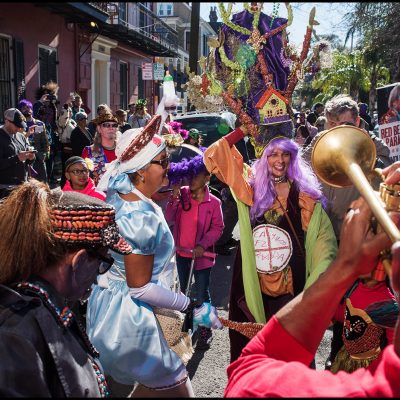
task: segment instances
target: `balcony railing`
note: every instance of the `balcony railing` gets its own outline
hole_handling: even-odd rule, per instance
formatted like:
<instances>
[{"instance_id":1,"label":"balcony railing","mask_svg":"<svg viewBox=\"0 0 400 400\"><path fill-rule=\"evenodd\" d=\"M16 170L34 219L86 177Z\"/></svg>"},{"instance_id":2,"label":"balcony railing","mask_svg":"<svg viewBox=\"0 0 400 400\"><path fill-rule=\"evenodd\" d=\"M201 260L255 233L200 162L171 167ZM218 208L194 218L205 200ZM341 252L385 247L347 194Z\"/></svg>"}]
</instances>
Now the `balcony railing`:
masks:
<instances>
[{"instance_id":1,"label":"balcony railing","mask_svg":"<svg viewBox=\"0 0 400 400\"><path fill-rule=\"evenodd\" d=\"M169 52L177 52L178 46L178 39L177 32L169 26L153 12L143 4L130 2L126 3L108 2L91 2L90 5L104 12L108 12L110 25L123 27L130 31L135 32L144 40L148 39L156 43L164 48ZM161 50L161 53L166 52Z\"/></svg>"}]
</instances>

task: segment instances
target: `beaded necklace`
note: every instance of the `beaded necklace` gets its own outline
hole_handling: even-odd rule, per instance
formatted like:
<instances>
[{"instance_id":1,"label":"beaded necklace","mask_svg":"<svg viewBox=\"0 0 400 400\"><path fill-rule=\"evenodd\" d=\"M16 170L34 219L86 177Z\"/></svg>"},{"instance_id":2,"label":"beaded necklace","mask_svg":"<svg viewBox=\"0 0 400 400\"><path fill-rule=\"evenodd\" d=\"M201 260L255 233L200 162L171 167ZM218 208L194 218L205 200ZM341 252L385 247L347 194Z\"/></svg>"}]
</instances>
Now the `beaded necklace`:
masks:
<instances>
[{"instance_id":1,"label":"beaded necklace","mask_svg":"<svg viewBox=\"0 0 400 400\"><path fill-rule=\"evenodd\" d=\"M82 324L74 315L70 308L66 306L62 311L52 302L47 291L46 291L38 285L33 284L29 282L21 282L17 284L15 289L22 294L35 294L41 299L46 307L52 314L60 325L65 329L70 327L75 320L82 339L91 356L95 358L99 358L99 353L90 341ZM89 357L90 363L95 373L101 397L106 397L109 395L108 386L104 376L97 364Z\"/></svg>"}]
</instances>

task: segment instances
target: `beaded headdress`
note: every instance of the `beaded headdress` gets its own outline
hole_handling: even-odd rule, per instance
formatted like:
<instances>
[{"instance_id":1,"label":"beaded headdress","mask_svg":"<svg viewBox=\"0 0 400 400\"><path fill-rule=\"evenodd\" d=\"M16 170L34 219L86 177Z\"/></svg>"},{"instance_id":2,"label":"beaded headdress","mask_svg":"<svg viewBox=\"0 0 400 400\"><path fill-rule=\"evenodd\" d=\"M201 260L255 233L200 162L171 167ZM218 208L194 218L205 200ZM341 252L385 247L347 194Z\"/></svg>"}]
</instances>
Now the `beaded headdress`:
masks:
<instances>
[{"instance_id":1,"label":"beaded headdress","mask_svg":"<svg viewBox=\"0 0 400 400\"><path fill-rule=\"evenodd\" d=\"M116 252L124 255L131 254L133 251L129 243L120 235L118 227L115 221L115 211L114 207L98 199L76 192L63 192L59 188L52 191L52 196L54 201L51 214L51 222L54 236L59 240L68 244L77 244L87 247L107 247Z\"/></svg>"},{"instance_id":2,"label":"beaded headdress","mask_svg":"<svg viewBox=\"0 0 400 400\"><path fill-rule=\"evenodd\" d=\"M223 21L217 39L213 38L208 41L211 51L207 57L202 57L199 61L202 71L201 76L189 73L188 94L191 103L198 109L205 109L209 111L221 111L225 106L238 116L240 123L246 127L251 136L251 141L255 148L257 157L260 157L266 145L276 136L294 138L293 113L291 106L291 98L296 85L307 74L315 74L320 60L319 54L328 47L317 44L311 57L307 58L314 26L319 23L315 20L315 7L311 12L300 56L289 44L286 29L292 23L292 8L287 2L288 19L278 17L278 3L274 3L274 9L271 16L261 13L263 3L244 3L244 10L232 15L232 2L225 8L224 3L219 3L219 10ZM216 103L217 98L224 99L222 105Z\"/></svg>"}]
</instances>

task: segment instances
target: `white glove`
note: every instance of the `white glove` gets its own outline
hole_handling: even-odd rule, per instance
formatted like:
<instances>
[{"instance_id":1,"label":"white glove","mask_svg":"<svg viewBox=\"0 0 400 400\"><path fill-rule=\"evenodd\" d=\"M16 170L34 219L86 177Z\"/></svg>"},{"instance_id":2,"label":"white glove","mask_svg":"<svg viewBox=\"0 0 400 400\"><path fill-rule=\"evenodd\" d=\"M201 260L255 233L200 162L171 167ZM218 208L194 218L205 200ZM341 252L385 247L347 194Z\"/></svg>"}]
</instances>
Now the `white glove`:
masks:
<instances>
[{"instance_id":1,"label":"white glove","mask_svg":"<svg viewBox=\"0 0 400 400\"><path fill-rule=\"evenodd\" d=\"M222 329L223 326L218 317L216 308L209 303L203 303L200 307L193 309L193 331L195 331L199 326L203 326L207 328L218 329Z\"/></svg>"}]
</instances>

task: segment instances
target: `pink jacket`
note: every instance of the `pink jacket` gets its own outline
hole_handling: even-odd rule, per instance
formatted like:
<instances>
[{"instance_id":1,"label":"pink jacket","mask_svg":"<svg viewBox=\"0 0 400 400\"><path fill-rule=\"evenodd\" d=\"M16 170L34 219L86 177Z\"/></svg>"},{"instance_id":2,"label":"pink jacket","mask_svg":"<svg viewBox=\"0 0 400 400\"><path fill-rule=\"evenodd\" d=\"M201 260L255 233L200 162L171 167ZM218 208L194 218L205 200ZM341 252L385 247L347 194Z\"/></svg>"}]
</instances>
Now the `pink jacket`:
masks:
<instances>
[{"instance_id":1,"label":"pink jacket","mask_svg":"<svg viewBox=\"0 0 400 400\"><path fill-rule=\"evenodd\" d=\"M72 189L72 188L69 181L67 180L63 188L61 189L64 191L73 191L94 197L99 199L103 201L105 201L106 197L105 193L99 190L95 187L93 179L89 177L88 183L84 190L76 190Z\"/></svg>"},{"instance_id":2,"label":"pink jacket","mask_svg":"<svg viewBox=\"0 0 400 400\"><path fill-rule=\"evenodd\" d=\"M196 245L200 245L207 251L213 251L214 243L221 237L224 226L221 204L220 200L209 192L208 188L206 185L204 199L199 205L197 232L193 232L196 237ZM179 243L180 226L182 211L182 202L178 199L173 199L166 204L165 217L168 223L173 230L173 235L175 243ZM195 269L198 270L212 267L215 263L214 259L207 257L198 257L195 262ZM190 191L189 187L185 186L181 188L181 196L187 202L190 197Z\"/></svg>"}]
</instances>

